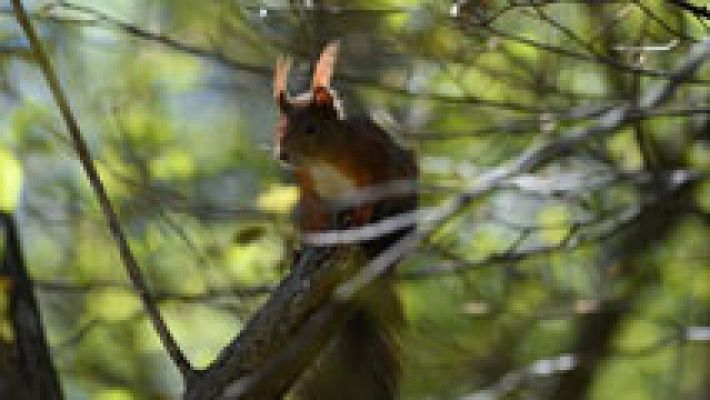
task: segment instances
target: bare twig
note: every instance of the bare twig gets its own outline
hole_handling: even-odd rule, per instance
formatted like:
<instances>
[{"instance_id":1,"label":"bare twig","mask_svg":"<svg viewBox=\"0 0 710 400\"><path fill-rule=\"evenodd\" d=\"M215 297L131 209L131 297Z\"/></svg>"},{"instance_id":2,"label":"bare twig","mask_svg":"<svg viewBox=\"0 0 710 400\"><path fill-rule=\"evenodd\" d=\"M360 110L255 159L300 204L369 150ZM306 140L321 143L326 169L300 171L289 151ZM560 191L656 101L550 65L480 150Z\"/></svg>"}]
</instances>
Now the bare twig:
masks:
<instances>
[{"instance_id":1,"label":"bare twig","mask_svg":"<svg viewBox=\"0 0 710 400\"><path fill-rule=\"evenodd\" d=\"M242 62L229 57L219 50L200 47L180 41L163 34L152 32L126 22L122 21L94 8L65 1L60 1L56 5L67 10L82 12L96 19L96 20L135 37L153 42L174 50L213 61L232 69L270 77L273 73L271 68ZM533 105L520 104L515 102L484 99L476 96L452 96L433 93L415 93L406 89L384 84L360 77L343 74L339 79L348 82L358 84L393 94L418 98L426 98L438 101L464 104L468 104L507 109L518 111L535 113L549 110Z\"/></svg>"},{"instance_id":2,"label":"bare twig","mask_svg":"<svg viewBox=\"0 0 710 400\"><path fill-rule=\"evenodd\" d=\"M216 50L204 48L185 43L163 34L152 32L113 17L106 13L94 8L65 1L58 1L55 5L66 10L74 11L83 13L96 19L96 21L112 27L122 32L141 39L148 40L174 50L206 59L210 59L230 68L253 73L270 76L272 73L269 67L260 66L239 62Z\"/></svg>"},{"instance_id":3,"label":"bare twig","mask_svg":"<svg viewBox=\"0 0 710 400\"><path fill-rule=\"evenodd\" d=\"M640 0L635 0L634 3L646 16L660 26L667 32L684 40L695 42L699 42L697 39L689 36L683 32L678 31L672 27L665 21L657 15L648 7Z\"/></svg>"},{"instance_id":4,"label":"bare twig","mask_svg":"<svg viewBox=\"0 0 710 400\"><path fill-rule=\"evenodd\" d=\"M65 1L58 1L57 6L65 9L84 13L102 23L138 38L156 43L174 50L213 61L232 69L252 73L263 76L272 76L272 71L270 67L245 63L234 59L217 49L205 48L186 43L163 34L150 31L121 20L94 8ZM530 113L552 112L562 113L566 110L550 108L546 106L532 105L511 101L487 99L472 95L462 96L456 96L427 92L413 91L388 84L357 76L346 74L340 74L340 80L395 95L420 99L428 99L447 103L472 105ZM630 72L662 79L670 79L669 71L649 69L624 64L614 59L593 54L586 54L520 37L485 24L483 28L500 37L526 44L542 50L551 52L575 59L608 65L622 72ZM707 84L708 80L694 79L689 79L687 82Z\"/></svg>"},{"instance_id":5,"label":"bare twig","mask_svg":"<svg viewBox=\"0 0 710 400\"><path fill-rule=\"evenodd\" d=\"M567 249L577 248L586 244L598 242L613 236L639 220L646 213L675 193L690 184L699 181L699 176L692 174L688 174L672 180L664 192L640 205L631 206L617 212L612 216L585 224L577 223L570 226L568 235L558 243L550 245L543 245L526 249L520 249L515 244L504 251L492 253L481 260L466 260L451 253L443 254L453 262L401 273L401 278L408 280L426 279L438 275L463 272L486 266L508 263L517 262L541 255L545 255ZM523 228L523 234L527 231Z\"/></svg>"},{"instance_id":6,"label":"bare twig","mask_svg":"<svg viewBox=\"0 0 710 400\"><path fill-rule=\"evenodd\" d=\"M706 19L710 19L710 8L706 5L707 6L695 5L689 1L683 0L669 0L669 2L680 8L693 14L697 16L697 17L701 17Z\"/></svg>"},{"instance_id":7,"label":"bare twig","mask_svg":"<svg viewBox=\"0 0 710 400\"><path fill-rule=\"evenodd\" d=\"M68 100L63 91L57 76L45 51L20 0L12 0L17 19L28 39L33 52L49 86L52 95L67 126L74 147L81 164L93 189L116 242L124 265L129 277L140 297L154 327L167 352L184 377L188 379L194 375L194 371L175 340L162 317L158 307L151 297L148 287L142 276L137 262L131 250L126 237L122 229L117 215L112 206L107 193L92 159L87 145L83 138L78 123L71 110Z\"/></svg>"},{"instance_id":8,"label":"bare twig","mask_svg":"<svg viewBox=\"0 0 710 400\"><path fill-rule=\"evenodd\" d=\"M312 350L325 340L350 300L359 292L432 233L444 222L481 197L500 187L501 183L537 167L562 154L567 153L590 139L603 137L610 134L634 119L649 112L668 100L681 83L688 82L695 71L710 55L710 40L694 46L688 58L674 71L669 73L665 82L647 93L637 105L622 105L602 111L591 127L570 129L558 138L546 143L536 145L506 165L482 175L476 183L466 191L443 205L426 211L426 215L418 230L402 239L370 262L352 278L336 282L328 281L327 287L334 287L332 298L323 296L324 280L314 278L314 273L304 273L303 268L319 271L328 270L322 264L342 265L330 254L301 259L302 265L296 271L297 276L292 276L276 290L267 304L250 322L245 330L223 351L221 355L187 391L185 399L238 398L263 398L264 394L280 395L299 371L298 367L307 363ZM411 215L404 215L393 225L404 226L410 224ZM307 308L296 306L297 318L288 304L303 304L304 300L310 304ZM327 241L323 241L323 253L331 251ZM278 318L288 318L288 323L278 323ZM351 242L340 237L335 241L341 243ZM316 305L314 299L324 300ZM308 287L305 291L299 283ZM318 239L327 239L319 235Z\"/></svg>"},{"instance_id":9,"label":"bare twig","mask_svg":"<svg viewBox=\"0 0 710 400\"><path fill-rule=\"evenodd\" d=\"M619 72L639 74L645 76L663 79L673 79L672 72L663 70L644 68L637 66L629 65L608 57L590 54L586 54L541 42L498 29L490 26L481 27L502 38L529 46L537 49L556 54L569 58L608 66ZM693 78L689 78L685 83L705 84L710 83L707 79Z\"/></svg>"},{"instance_id":10,"label":"bare twig","mask_svg":"<svg viewBox=\"0 0 710 400\"><path fill-rule=\"evenodd\" d=\"M428 219L421 224L419 229L403 238L371 261L354 276L336 287L332 299L324 304L301 325L299 330L285 346L269 356L259 369L230 374L231 380L219 382L219 388L201 381L202 389L193 390L189 399L206 398L254 398L255 393L283 379L281 373L292 367L295 361L303 357L299 349L309 348L324 335L321 327L330 326L343 307L358 293L405 255L416 248L420 242L436 230L442 223L456 214L475 200L495 189L500 182L521 173L527 172L591 139L608 135L632 120L638 110L628 106L623 106L609 111L602 115L592 127L573 129L558 139L532 148L505 166L483 175L476 184L464 193L432 211ZM710 55L710 39L693 47L689 56L672 74L672 78L660 86L648 92L638 106L641 111L654 108L666 101L675 91L681 83L686 81ZM210 369L212 373L223 370L218 376L223 379L228 376L224 366L229 363L235 368L239 365L233 354L225 353L223 360ZM229 346L238 348L238 341ZM211 379L210 383L214 384L217 380Z\"/></svg>"},{"instance_id":11,"label":"bare twig","mask_svg":"<svg viewBox=\"0 0 710 400\"><path fill-rule=\"evenodd\" d=\"M547 377L575 367L577 363L575 354L560 354L559 356L551 358L537 360L533 363L525 367L508 372L492 385L478 392L461 397L460 400L494 400L500 398L522 386L537 377Z\"/></svg>"},{"instance_id":12,"label":"bare twig","mask_svg":"<svg viewBox=\"0 0 710 400\"><path fill-rule=\"evenodd\" d=\"M517 158L506 165L483 174L476 183L464 193L431 211L416 231L406 236L375 258L352 279L339 287L336 292L341 299L348 299L389 268L395 261L416 248L419 243L439 228L442 223L457 214L477 199L491 192L504 180L529 171L591 139L605 136L617 130L634 119L635 115L655 108L667 101L681 84L689 80L692 75L710 56L710 39L692 46L690 53L677 69L670 73L671 78L659 86L649 90L636 107L624 106L610 110L597 119L596 123L590 127L572 129L555 140L532 147Z\"/></svg>"},{"instance_id":13,"label":"bare twig","mask_svg":"<svg viewBox=\"0 0 710 400\"><path fill-rule=\"evenodd\" d=\"M162 290L154 290L152 296L155 301L165 300L187 302L201 302L224 299L249 298L256 297L268 294L274 289L269 285L255 285L253 286L231 286L219 288L209 288L204 291L197 293L188 293L176 291ZM63 293L83 295L95 291L110 289L130 290L130 287L122 282L110 281L95 281L84 283L77 283L64 281L34 280L34 286L39 290L50 293Z\"/></svg>"}]
</instances>

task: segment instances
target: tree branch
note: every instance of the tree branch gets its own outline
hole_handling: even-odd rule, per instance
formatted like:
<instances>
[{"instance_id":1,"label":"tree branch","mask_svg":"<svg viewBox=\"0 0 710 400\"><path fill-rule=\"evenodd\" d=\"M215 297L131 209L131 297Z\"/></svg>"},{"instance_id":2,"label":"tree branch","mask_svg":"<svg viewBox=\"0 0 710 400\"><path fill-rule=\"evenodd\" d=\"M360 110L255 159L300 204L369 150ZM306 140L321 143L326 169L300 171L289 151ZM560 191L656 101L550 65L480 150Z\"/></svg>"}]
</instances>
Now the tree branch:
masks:
<instances>
[{"instance_id":1,"label":"tree branch","mask_svg":"<svg viewBox=\"0 0 710 400\"><path fill-rule=\"evenodd\" d=\"M255 316L240 335L224 350L220 356L186 392L185 399L249 399L253 398L266 399L279 397L314 356L315 352L338 323L338 316L352 298L375 279L389 269L443 223L477 199L498 187L501 182L521 173L527 172L595 137L602 137L615 131L638 116L664 103L675 91L681 83L686 81L710 55L710 40L693 47L688 57L661 86L649 91L637 108L628 106L614 108L601 115L593 126L585 129L572 129L556 140L535 146L505 166L484 174L475 185L459 196L427 213L418 230L406 236L374 259L350 278L353 263L357 264L350 247L310 247L292 273L278 288L267 303ZM339 268L340 273L333 272Z\"/></svg>"},{"instance_id":2,"label":"tree branch","mask_svg":"<svg viewBox=\"0 0 710 400\"><path fill-rule=\"evenodd\" d=\"M195 374L189 362L182 352L169 330L149 292L148 287L142 276L137 262L131 250L126 237L122 229L117 215L112 206L106 191L91 157L88 147L82 136L78 123L71 110L68 100L63 91L49 59L42 45L20 0L12 0L17 19L29 41L34 55L49 86L52 95L67 126L72 142L81 164L94 191L117 245L124 265L129 277L140 297L154 327L163 345L171 358L184 377L188 380Z\"/></svg>"},{"instance_id":3,"label":"tree branch","mask_svg":"<svg viewBox=\"0 0 710 400\"><path fill-rule=\"evenodd\" d=\"M692 75L710 56L710 39L693 46L688 56L671 75L671 79L648 91L639 102L638 107L623 106L611 109L600 116L592 126L585 128L574 128L560 135L558 139L534 146L506 165L489 171L481 175L476 183L464 193L441 206L431 210L420 225L420 229L400 240L402 247L400 251L407 251L436 230L442 223L455 215L477 199L489 193L506 180L517 175L531 171L558 156L567 153L579 145L593 138L599 138L611 134L628 123L666 102L683 82L689 79ZM387 250L371 263L361 274L387 268L387 259L396 260L405 253L391 254L396 251L392 248ZM414 245L404 246L405 241L412 241Z\"/></svg>"},{"instance_id":4,"label":"tree branch","mask_svg":"<svg viewBox=\"0 0 710 400\"><path fill-rule=\"evenodd\" d=\"M471 261L459 258L454 254L443 254L454 262L400 273L401 278L407 280L419 280L445 274L460 273L490 265L518 262L538 256L576 248L586 244L593 243L612 237L636 223L648 213L674 193L682 189L689 184L696 183L702 179L701 175L678 171L678 175L665 177L667 185L651 199L644 201L640 204L618 211L615 215L586 223L577 223L572 225L567 236L558 243L550 245L544 245L523 250L513 247L501 252L495 252L480 260Z\"/></svg>"},{"instance_id":5,"label":"tree branch","mask_svg":"<svg viewBox=\"0 0 710 400\"><path fill-rule=\"evenodd\" d=\"M317 355L319 351L335 331L346 314L342 308L337 316L331 308L324 313L323 305L328 304L333 288L353 275L362 263L362 256L356 246L310 248L305 248L295 263L290 275L281 283L266 303L251 319L240 333L221 353L219 357L188 386L184 398L188 400L200 400L220 398L257 399L276 399L286 391ZM309 323L315 317L317 324Z\"/></svg>"},{"instance_id":6,"label":"tree branch","mask_svg":"<svg viewBox=\"0 0 710 400\"><path fill-rule=\"evenodd\" d=\"M663 70L651 69L625 64L619 61L608 57L590 54L586 54L541 42L511 33L489 26L482 26L482 28L502 38L532 47L536 49L560 55L569 58L608 66L619 72L637 74L644 76L662 79L673 79L673 73L668 71ZM710 81L703 79L698 79L688 78L686 82L691 83L707 85ZM474 25L475 28L481 25ZM702 44L702 39L699 44Z\"/></svg>"},{"instance_id":7,"label":"tree branch","mask_svg":"<svg viewBox=\"0 0 710 400\"><path fill-rule=\"evenodd\" d=\"M26 269L19 236L14 218L11 214L0 211L0 221L4 224L5 238L5 248L0 261L0 279L7 278L9 282L10 311L12 318L17 371L22 387L18 389L24 394L23 398L57 400L63 398L60 383L54 367L46 339L39 308L33 292L33 286Z\"/></svg>"},{"instance_id":8,"label":"tree branch","mask_svg":"<svg viewBox=\"0 0 710 400\"><path fill-rule=\"evenodd\" d=\"M144 40L153 42L170 49L214 61L228 68L264 76L271 77L274 71L269 67L245 63L231 58L219 50L205 48L189 44L160 33L152 32L116 18L92 7L76 4L66 1L58 1L55 6L70 10L84 13L98 21L125 33ZM456 96L427 92L420 92L414 91L350 74L340 74L339 80L369 88L394 95L419 99L428 99L447 103L472 105L530 113L539 113L546 112L563 113L565 110L510 101L486 99L473 95ZM635 73L661 79L671 79L671 73L667 71L647 69L624 64L616 60L595 55L590 55L516 36L484 24L480 26L496 35L540 49L583 61L608 65L626 73ZM689 79L688 82L707 84L708 80L699 80Z\"/></svg>"}]
</instances>

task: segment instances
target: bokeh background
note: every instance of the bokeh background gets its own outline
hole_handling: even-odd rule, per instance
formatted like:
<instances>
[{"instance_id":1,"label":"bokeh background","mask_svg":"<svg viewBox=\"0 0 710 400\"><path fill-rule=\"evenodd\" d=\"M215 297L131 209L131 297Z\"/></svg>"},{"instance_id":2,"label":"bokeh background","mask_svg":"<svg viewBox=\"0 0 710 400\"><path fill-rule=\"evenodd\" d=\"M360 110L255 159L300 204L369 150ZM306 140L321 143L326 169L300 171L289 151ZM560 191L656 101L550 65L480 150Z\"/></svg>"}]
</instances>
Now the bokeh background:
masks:
<instances>
[{"instance_id":1,"label":"bokeh background","mask_svg":"<svg viewBox=\"0 0 710 400\"><path fill-rule=\"evenodd\" d=\"M341 39L341 54L334 80L350 114L371 114L416 150L422 174L422 205L434 206L463 192L484 172L501 166L535 144L556 140L570 130L590 127L605 110L639 102L644 93L674 77L669 74L710 32L710 24L699 3L649 0L615 2L378 0L372 1L247 1L124 0L64 1L25 1L55 67L134 250L170 328L194 365L205 367L236 334L287 271L298 235L289 218L298 191L271 156L271 138L277 111L271 97L271 68L280 53L296 59L290 83L293 93L306 89L312 61L329 40ZM409 321L403 340L406 356L401 399L708 399L710 390L710 62L685 78L670 101L605 137L592 139L530 173L511 178L445 223L400 266L398 285ZM164 351L127 279L112 238L9 1L0 1L0 210L15 220L50 350L66 399L177 399L183 391L181 378ZM8 317L12 280L0 276L0 343L13 343L17 335Z\"/></svg>"}]
</instances>

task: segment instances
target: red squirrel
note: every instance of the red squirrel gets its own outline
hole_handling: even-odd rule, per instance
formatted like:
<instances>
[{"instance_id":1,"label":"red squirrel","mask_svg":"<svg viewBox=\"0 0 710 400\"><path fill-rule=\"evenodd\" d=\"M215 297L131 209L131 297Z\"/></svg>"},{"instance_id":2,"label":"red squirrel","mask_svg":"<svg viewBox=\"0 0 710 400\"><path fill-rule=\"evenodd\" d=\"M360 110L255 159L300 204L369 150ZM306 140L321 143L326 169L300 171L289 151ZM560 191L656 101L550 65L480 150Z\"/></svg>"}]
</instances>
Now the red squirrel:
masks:
<instances>
[{"instance_id":1,"label":"red squirrel","mask_svg":"<svg viewBox=\"0 0 710 400\"><path fill-rule=\"evenodd\" d=\"M274 95L280 111L275 140L275 156L292 170L300 192L297 222L301 232L308 233L360 227L398 214L415 210L417 206L416 189L393 194L374 195L374 199L343 206L340 200L364 190L386 186L390 182L409 182L409 187L416 188L418 172L415 156L369 118L347 116L337 93L330 85L339 49L339 42L332 42L323 49L314 69L310 90L293 98L287 94L287 80L291 60L279 58L274 77ZM390 273L373 283L356 305L353 313L294 388L294 397L301 400L358 399L390 400L396 398L401 367L399 347L399 332L403 323L403 315ZM411 230L412 226L364 240L361 245L367 257L373 257Z\"/></svg>"}]
</instances>

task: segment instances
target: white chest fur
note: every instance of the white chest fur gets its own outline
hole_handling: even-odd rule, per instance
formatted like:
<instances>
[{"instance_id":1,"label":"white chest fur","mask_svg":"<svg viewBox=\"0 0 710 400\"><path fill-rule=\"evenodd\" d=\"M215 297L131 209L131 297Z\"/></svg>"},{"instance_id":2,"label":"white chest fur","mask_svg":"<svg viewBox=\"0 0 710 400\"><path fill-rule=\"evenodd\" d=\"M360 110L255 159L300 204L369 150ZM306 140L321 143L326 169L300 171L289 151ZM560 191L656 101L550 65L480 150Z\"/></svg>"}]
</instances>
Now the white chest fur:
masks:
<instances>
[{"instance_id":1,"label":"white chest fur","mask_svg":"<svg viewBox=\"0 0 710 400\"><path fill-rule=\"evenodd\" d=\"M352 179L329 164L317 162L311 164L307 167L314 184L314 188L319 195L326 199L337 199L357 189L355 183Z\"/></svg>"}]
</instances>

